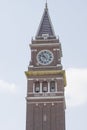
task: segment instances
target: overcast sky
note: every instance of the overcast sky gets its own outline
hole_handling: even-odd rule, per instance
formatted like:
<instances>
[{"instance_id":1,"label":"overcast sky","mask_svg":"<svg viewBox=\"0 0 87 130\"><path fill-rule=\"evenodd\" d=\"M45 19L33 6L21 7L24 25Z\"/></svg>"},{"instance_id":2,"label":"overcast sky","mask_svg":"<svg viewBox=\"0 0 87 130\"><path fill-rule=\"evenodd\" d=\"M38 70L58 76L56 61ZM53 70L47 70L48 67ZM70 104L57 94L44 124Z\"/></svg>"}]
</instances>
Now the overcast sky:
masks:
<instances>
[{"instance_id":1,"label":"overcast sky","mask_svg":"<svg viewBox=\"0 0 87 130\"><path fill-rule=\"evenodd\" d=\"M38 1L32 0L0 0L0 130L25 130L26 122L26 102L25 100L27 84L25 74L24 76L24 71L26 71L29 64L30 58L30 52L29 45L31 42L32 37L35 37L45 6L45 0L36 0ZM87 53L87 0L48 0L48 4L49 12L54 28L56 35L60 37L60 40L62 45L63 55L62 62L63 66L66 71L67 83L67 87L65 88L66 94L66 130L87 130L87 57L86 59Z\"/></svg>"}]
</instances>

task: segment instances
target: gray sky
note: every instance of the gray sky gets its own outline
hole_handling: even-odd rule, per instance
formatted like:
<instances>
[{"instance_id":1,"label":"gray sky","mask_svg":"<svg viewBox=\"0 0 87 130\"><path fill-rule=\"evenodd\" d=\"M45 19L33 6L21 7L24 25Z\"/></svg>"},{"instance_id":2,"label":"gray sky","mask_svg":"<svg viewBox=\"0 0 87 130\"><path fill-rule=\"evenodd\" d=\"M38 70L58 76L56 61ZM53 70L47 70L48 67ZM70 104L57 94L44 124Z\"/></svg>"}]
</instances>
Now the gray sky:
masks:
<instances>
[{"instance_id":1,"label":"gray sky","mask_svg":"<svg viewBox=\"0 0 87 130\"><path fill-rule=\"evenodd\" d=\"M25 130L26 120L26 103L25 99L27 86L26 79L24 72L27 68L29 63L30 58L30 54L29 43L31 43L31 38L35 36L42 16L45 5L45 0L36 0L38 1L32 0L0 0L0 130ZM68 1L60 0L48 0L48 4L49 12L54 28L55 32L57 36L59 35L62 46L63 54L62 63L66 72L67 77L66 98L66 130L78 130L87 129L87 92L87 57L86 59L87 53L87 0L66 0Z\"/></svg>"}]
</instances>

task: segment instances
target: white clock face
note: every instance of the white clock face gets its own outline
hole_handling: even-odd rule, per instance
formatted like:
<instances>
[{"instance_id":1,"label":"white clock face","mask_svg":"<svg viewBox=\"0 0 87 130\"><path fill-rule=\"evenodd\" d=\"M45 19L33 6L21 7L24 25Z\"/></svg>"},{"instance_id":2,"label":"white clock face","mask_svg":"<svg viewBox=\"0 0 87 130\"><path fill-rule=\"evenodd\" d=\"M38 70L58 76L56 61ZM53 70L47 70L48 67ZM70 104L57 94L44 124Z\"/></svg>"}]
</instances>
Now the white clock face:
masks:
<instances>
[{"instance_id":1,"label":"white clock face","mask_svg":"<svg viewBox=\"0 0 87 130\"><path fill-rule=\"evenodd\" d=\"M37 59L38 63L42 65L46 65L50 64L53 60L54 56L53 58L53 53L51 51L47 50L44 50L40 51L37 55Z\"/></svg>"}]
</instances>

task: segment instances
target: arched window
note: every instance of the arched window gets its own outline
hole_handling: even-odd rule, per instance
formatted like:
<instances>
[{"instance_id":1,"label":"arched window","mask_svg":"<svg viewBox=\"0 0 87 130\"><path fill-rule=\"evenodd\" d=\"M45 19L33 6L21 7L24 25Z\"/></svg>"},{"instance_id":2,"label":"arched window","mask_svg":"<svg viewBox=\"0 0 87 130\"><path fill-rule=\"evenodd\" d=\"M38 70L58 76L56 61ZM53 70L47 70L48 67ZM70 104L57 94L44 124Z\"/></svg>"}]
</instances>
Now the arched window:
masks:
<instances>
[{"instance_id":1,"label":"arched window","mask_svg":"<svg viewBox=\"0 0 87 130\"><path fill-rule=\"evenodd\" d=\"M45 80L42 84L42 92L48 92L48 82L46 81Z\"/></svg>"},{"instance_id":2,"label":"arched window","mask_svg":"<svg viewBox=\"0 0 87 130\"><path fill-rule=\"evenodd\" d=\"M38 81L36 82L35 83L35 92L38 93L40 92L40 82Z\"/></svg>"},{"instance_id":3,"label":"arched window","mask_svg":"<svg viewBox=\"0 0 87 130\"><path fill-rule=\"evenodd\" d=\"M55 81L51 81L50 84L50 92L55 92Z\"/></svg>"}]
</instances>

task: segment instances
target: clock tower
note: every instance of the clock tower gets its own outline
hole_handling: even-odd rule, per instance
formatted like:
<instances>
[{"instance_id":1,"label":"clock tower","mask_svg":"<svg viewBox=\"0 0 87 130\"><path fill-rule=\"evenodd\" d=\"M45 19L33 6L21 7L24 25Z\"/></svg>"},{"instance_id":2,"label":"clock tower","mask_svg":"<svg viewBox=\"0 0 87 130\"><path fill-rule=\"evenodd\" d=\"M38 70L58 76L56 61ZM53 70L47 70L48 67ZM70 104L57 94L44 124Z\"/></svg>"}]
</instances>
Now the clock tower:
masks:
<instances>
[{"instance_id":1,"label":"clock tower","mask_svg":"<svg viewBox=\"0 0 87 130\"><path fill-rule=\"evenodd\" d=\"M65 130L65 104L64 87L66 86L66 82L65 69L64 71L61 62L62 53L61 44L59 40L60 39L56 37L51 21L48 10L47 3L46 4L41 21L35 38L36 39L32 39L30 46L31 52L31 58L30 63L28 69L29 70L25 72L27 79L27 87L26 106L26 130Z\"/></svg>"}]
</instances>

